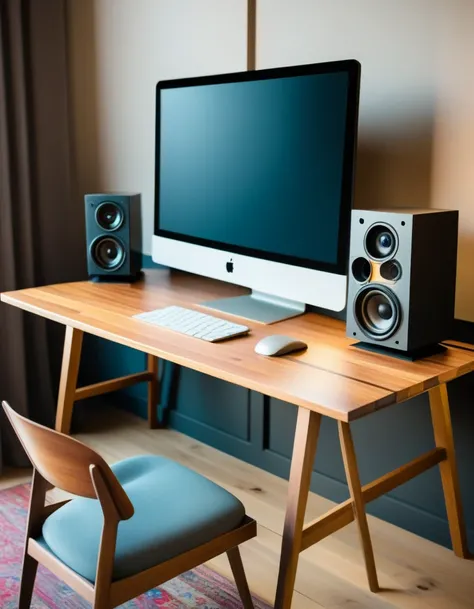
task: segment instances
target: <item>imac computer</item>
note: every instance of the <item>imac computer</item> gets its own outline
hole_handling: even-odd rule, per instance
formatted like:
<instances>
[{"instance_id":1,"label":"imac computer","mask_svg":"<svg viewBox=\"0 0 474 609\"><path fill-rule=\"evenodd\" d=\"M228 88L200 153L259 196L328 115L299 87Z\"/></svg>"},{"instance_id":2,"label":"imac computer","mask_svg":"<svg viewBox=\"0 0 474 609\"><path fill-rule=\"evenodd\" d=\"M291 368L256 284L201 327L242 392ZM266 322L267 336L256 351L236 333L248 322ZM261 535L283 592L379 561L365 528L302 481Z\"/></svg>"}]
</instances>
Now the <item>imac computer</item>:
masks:
<instances>
[{"instance_id":1,"label":"imac computer","mask_svg":"<svg viewBox=\"0 0 474 609\"><path fill-rule=\"evenodd\" d=\"M360 65L355 59L317 64L158 82L156 96L156 139L155 222L151 256L156 263L251 288L249 295L204 303L209 307L250 319L270 323L300 314L308 304L336 311L342 310L346 303L346 281L358 116Z\"/></svg>"}]
</instances>

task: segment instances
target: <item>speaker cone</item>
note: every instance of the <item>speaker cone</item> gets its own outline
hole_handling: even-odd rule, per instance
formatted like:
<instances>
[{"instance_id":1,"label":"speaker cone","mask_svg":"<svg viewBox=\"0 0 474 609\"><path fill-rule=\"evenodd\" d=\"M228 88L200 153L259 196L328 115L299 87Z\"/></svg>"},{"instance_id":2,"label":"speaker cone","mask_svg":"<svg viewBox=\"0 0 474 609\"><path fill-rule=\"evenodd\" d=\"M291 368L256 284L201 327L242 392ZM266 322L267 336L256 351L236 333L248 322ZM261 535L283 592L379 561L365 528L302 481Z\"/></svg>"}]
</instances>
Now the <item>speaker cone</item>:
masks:
<instances>
[{"instance_id":1,"label":"speaker cone","mask_svg":"<svg viewBox=\"0 0 474 609\"><path fill-rule=\"evenodd\" d=\"M392 291L383 286L371 284L361 289L357 295L354 304L354 313L355 319L361 330L366 336L376 340L384 340L391 336L397 329L401 320L401 312L398 299Z\"/></svg>"},{"instance_id":2,"label":"speaker cone","mask_svg":"<svg viewBox=\"0 0 474 609\"><path fill-rule=\"evenodd\" d=\"M103 230L110 231L117 230L122 225L124 218L122 210L116 203L110 202L103 202L97 207L96 214L96 219L97 223Z\"/></svg>"},{"instance_id":3,"label":"speaker cone","mask_svg":"<svg viewBox=\"0 0 474 609\"><path fill-rule=\"evenodd\" d=\"M385 224L380 223L372 226L367 232L365 240L365 248L370 257L376 260L382 260L391 256L396 250L398 243L397 236L393 228Z\"/></svg>"},{"instance_id":4,"label":"speaker cone","mask_svg":"<svg viewBox=\"0 0 474 609\"><path fill-rule=\"evenodd\" d=\"M103 236L94 241L91 246L91 254L94 261L100 268L109 271L117 270L123 265L126 256L124 247L120 241L113 237Z\"/></svg>"}]
</instances>

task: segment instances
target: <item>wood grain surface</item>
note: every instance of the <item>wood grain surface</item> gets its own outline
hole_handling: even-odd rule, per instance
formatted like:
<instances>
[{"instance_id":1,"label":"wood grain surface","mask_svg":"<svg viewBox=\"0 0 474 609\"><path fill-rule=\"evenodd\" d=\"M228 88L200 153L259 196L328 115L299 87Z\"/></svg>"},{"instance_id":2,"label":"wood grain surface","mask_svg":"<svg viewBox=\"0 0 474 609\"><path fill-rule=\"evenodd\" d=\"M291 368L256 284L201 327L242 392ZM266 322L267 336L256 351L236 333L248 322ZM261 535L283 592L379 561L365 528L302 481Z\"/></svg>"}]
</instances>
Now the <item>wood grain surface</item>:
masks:
<instances>
[{"instance_id":1,"label":"wood grain surface","mask_svg":"<svg viewBox=\"0 0 474 609\"><path fill-rule=\"evenodd\" d=\"M176 304L208 312L199 302L246 293L243 289L224 283L168 270L146 271L144 280L134 284L105 284L86 282L62 284L3 293L0 298L4 302L55 321L162 358L262 393L315 411L332 418L347 422L361 417L383 407L400 402L474 370L474 353L458 345L449 346L445 352L413 363L386 356L358 350L353 347L354 341L345 336L345 323L312 313L272 325L265 325L240 319L252 328L248 336L214 344L156 327L132 318L134 314ZM254 347L261 338L274 333L289 335L306 341L309 346L307 352L276 358L268 358L254 353ZM228 319L239 319L211 311L214 315Z\"/></svg>"}]
</instances>

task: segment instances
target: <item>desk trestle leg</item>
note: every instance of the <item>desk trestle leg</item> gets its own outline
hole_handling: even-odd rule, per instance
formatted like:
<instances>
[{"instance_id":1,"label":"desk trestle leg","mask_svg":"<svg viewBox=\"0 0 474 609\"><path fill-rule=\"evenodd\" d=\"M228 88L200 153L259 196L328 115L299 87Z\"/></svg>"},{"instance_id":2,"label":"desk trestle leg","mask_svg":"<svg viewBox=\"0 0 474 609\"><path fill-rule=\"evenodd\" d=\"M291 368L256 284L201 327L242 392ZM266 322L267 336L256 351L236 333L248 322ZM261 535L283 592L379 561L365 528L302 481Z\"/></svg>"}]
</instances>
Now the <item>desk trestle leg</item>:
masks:
<instances>
[{"instance_id":1,"label":"desk trestle leg","mask_svg":"<svg viewBox=\"0 0 474 609\"><path fill-rule=\"evenodd\" d=\"M147 370L150 375L150 379L148 382L148 423L150 428L153 429L160 427L157 414L157 406L158 408L160 389L159 391L158 368L158 357L148 354L147 357Z\"/></svg>"},{"instance_id":2,"label":"desk trestle leg","mask_svg":"<svg viewBox=\"0 0 474 609\"><path fill-rule=\"evenodd\" d=\"M275 609L289 609L291 604L303 531L305 513L321 419L321 415L303 408L299 408L295 434L289 483L288 498L283 534L280 567L275 602Z\"/></svg>"},{"instance_id":3,"label":"desk trestle leg","mask_svg":"<svg viewBox=\"0 0 474 609\"><path fill-rule=\"evenodd\" d=\"M369 585L370 590L376 593L379 589L378 581L373 550L365 509L365 503L359 475L357 465L355 450L349 423L339 421L338 424L341 447L345 469L351 497L354 516L358 526L364 557Z\"/></svg>"},{"instance_id":4,"label":"desk trestle leg","mask_svg":"<svg viewBox=\"0 0 474 609\"><path fill-rule=\"evenodd\" d=\"M76 389L82 348L83 332L68 325L66 329L61 371L55 429L61 433L69 434L71 425L73 407L76 399Z\"/></svg>"},{"instance_id":5,"label":"desk trestle leg","mask_svg":"<svg viewBox=\"0 0 474 609\"><path fill-rule=\"evenodd\" d=\"M297 568L299 553L356 520L359 529L370 590L377 593L379 587L374 557L365 508L366 504L389 492L438 464L440 469L451 536L454 551L457 556L465 558L469 556L466 533L463 518L459 484L457 473L451 419L446 384L428 390L436 447L406 464L361 487L351 429L348 422L338 422L340 440L344 464L351 497L347 501L335 506L325 514L304 525L304 518L321 417L321 415L299 407L293 451L288 494L288 500L283 535L280 568L274 609L290 609Z\"/></svg>"},{"instance_id":6,"label":"desk trestle leg","mask_svg":"<svg viewBox=\"0 0 474 609\"><path fill-rule=\"evenodd\" d=\"M454 552L458 557L468 558L469 554L466 533L463 516L459 483L456 464L453 435L446 383L429 390L429 399L436 446L446 451L446 458L439 463L452 544Z\"/></svg>"},{"instance_id":7,"label":"desk trestle leg","mask_svg":"<svg viewBox=\"0 0 474 609\"><path fill-rule=\"evenodd\" d=\"M148 417L149 427L153 429L160 427L157 414L157 409L160 395L158 375L158 358L152 355L147 355L147 371L140 372L78 388L77 383L82 346L83 331L67 326L66 330L59 390L55 429L63 433L69 434L71 425L73 408L76 401L123 389L141 382L148 382Z\"/></svg>"}]
</instances>

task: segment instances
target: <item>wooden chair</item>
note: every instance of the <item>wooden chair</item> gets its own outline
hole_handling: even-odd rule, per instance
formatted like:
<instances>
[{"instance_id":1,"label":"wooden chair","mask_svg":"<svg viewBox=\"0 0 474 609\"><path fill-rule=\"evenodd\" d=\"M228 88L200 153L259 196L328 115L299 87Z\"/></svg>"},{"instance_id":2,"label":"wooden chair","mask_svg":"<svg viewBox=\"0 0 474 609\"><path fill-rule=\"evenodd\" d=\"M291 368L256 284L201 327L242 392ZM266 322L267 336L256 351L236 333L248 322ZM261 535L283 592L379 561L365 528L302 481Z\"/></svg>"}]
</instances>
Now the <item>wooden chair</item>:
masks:
<instances>
[{"instance_id":1,"label":"wooden chair","mask_svg":"<svg viewBox=\"0 0 474 609\"><path fill-rule=\"evenodd\" d=\"M240 501L220 487L189 469L161 457L137 457L123 461L111 467L93 450L75 439L39 425L17 414L5 401L1 403L34 467L18 609L29 609L38 562L43 564L92 604L94 609L111 609L222 553L227 553L244 609L252 609L253 605L238 546L256 535L256 522L247 516ZM46 491L55 486L79 497L45 506Z\"/></svg>"}]
</instances>

